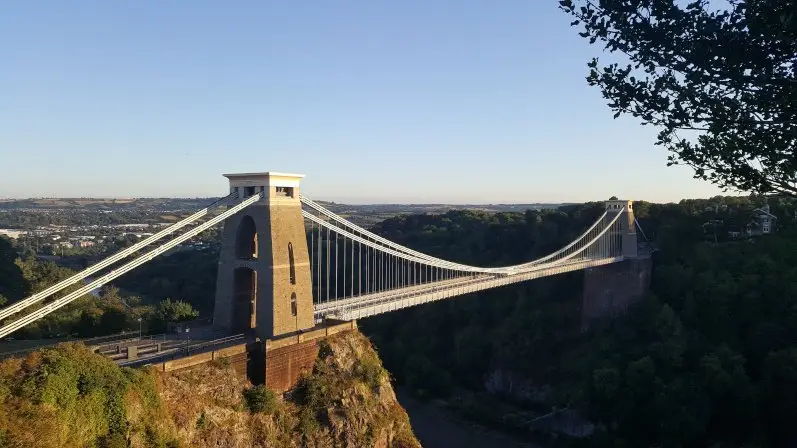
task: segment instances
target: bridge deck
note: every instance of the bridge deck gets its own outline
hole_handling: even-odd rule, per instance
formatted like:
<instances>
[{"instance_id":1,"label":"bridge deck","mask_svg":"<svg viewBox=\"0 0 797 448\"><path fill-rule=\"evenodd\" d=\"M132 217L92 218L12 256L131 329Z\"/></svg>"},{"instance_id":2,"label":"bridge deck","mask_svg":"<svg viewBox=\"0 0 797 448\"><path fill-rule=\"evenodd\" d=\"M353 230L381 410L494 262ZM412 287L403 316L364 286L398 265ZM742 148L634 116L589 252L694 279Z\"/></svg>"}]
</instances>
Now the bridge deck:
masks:
<instances>
[{"instance_id":1,"label":"bridge deck","mask_svg":"<svg viewBox=\"0 0 797 448\"><path fill-rule=\"evenodd\" d=\"M358 297L319 304L315 306L315 317L318 322L326 318L342 320L353 320L447 298L460 295L548 276L605 265L622 261L623 256L597 259L579 259L514 275L505 276L483 275L464 277L364 295Z\"/></svg>"}]
</instances>

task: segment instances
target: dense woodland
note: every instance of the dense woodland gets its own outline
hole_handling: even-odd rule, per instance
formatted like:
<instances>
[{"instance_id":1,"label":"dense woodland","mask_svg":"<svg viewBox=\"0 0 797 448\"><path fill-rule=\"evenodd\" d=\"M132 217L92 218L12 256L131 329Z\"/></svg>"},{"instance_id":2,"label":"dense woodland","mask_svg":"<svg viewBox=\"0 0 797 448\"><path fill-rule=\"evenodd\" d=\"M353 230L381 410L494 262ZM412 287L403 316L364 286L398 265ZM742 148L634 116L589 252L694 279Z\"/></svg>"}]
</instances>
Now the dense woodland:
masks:
<instances>
[{"instance_id":1,"label":"dense woodland","mask_svg":"<svg viewBox=\"0 0 797 448\"><path fill-rule=\"evenodd\" d=\"M14 339L37 339L98 336L118 333L128 330L138 330L140 318L144 332L161 332L165 330L167 322L177 322L196 318L200 315L190 304L175 296L173 301L170 296L144 297L121 290L115 286L109 285L92 294L87 294L13 334ZM75 271L48 261L38 261L29 253L19 253L9 239L0 237L0 304L14 302L46 288L73 275ZM31 311L77 290L81 285L76 283L42 302L27 309Z\"/></svg>"},{"instance_id":2,"label":"dense woodland","mask_svg":"<svg viewBox=\"0 0 797 448\"><path fill-rule=\"evenodd\" d=\"M599 323L586 333L580 332L581 274L572 273L379 316L361 322L362 329L373 338L386 365L397 381L419 395L461 401L468 391L496 390L495 379L499 375L530 387L515 392L505 384L496 389L518 408L549 410L554 406L578 409L600 429L585 443L590 446L786 446L795 440L789 425L797 416L797 243L792 223L793 201L768 199L774 213L781 217L779 233L758 238L717 242L714 234L704 234L702 223L728 215L743 216L764 203L760 197L684 201L668 205L638 203L634 209L655 246L652 292L620 318ZM558 212L493 215L465 212L388 219L377 227L381 234L440 256L487 265L521 261L563 245L599 211L597 204L564 208ZM482 409L477 417L501 423L503 419Z\"/></svg>"},{"instance_id":3,"label":"dense woodland","mask_svg":"<svg viewBox=\"0 0 797 448\"><path fill-rule=\"evenodd\" d=\"M360 328L372 338L394 380L420 397L444 399L474 419L528 429L507 421L505 410L523 410L531 416L549 412L552 406L575 408L599 430L582 444L601 446L782 446L793 440L788 425L797 415L797 281L797 240L793 218L796 205L790 200L758 197L682 201L678 204L635 203L636 215L656 248L651 294L619 318L596 323L587 333L581 332L582 273L572 273L426 305L363 320ZM204 251L184 251L156 260L94 296L89 295L21 332L16 337L92 336L136 328L139 316L153 329L162 328L166 321L211 315L218 249ZM602 213L602 202L562 207L558 210L497 213L470 211L398 216L379 223L374 230L388 238L433 255L471 264L499 265L524 261L562 247ZM0 293L11 302L70 274L70 270L23 256L5 239L0 242ZM780 220L777 234L735 241L705 230L704 222L744 217L767 202Z\"/></svg>"}]
</instances>

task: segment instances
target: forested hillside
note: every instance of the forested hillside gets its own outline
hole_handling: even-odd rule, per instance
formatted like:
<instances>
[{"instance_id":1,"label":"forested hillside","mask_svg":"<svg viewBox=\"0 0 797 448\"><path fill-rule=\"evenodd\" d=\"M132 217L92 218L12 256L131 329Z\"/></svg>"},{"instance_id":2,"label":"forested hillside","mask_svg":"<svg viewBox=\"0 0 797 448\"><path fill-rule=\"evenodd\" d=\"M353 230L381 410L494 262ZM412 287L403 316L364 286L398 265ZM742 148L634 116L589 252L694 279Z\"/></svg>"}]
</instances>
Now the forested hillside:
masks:
<instances>
[{"instance_id":1,"label":"forested hillside","mask_svg":"<svg viewBox=\"0 0 797 448\"><path fill-rule=\"evenodd\" d=\"M60 309L21 329L11 336L16 339L27 339L85 337L113 334L128 330L139 329L138 319L142 319L142 327L145 331L156 332L164 330L167 322L195 319L200 313L194 309L191 303L181 300L182 296L173 296L156 294L141 296L128 291L124 292L113 285L108 285L99 291L82 296ZM75 274L73 270L57 265L50 261L39 261L30 254L19 255L8 239L0 237L0 306L12 303L61 281ZM29 312L68 294L84 285L79 282L24 310ZM179 289L162 289L163 293L182 293L187 292ZM143 293L150 291L142 288ZM214 282L214 276L209 281Z\"/></svg>"},{"instance_id":2,"label":"forested hillside","mask_svg":"<svg viewBox=\"0 0 797 448\"><path fill-rule=\"evenodd\" d=\"M557 407L578 410L585 419L597 425L596 434L582 442L590 446L786 446L793 441L789 426L797 414L797 245L794 221L796 206L792 201L773 198L719 198L683 201L677 204L635 203L635 213L655 248L652 293L620 319L598 323L589 332L581 333L582 273L571 273L399 311L360 321L361 330L371 337L393 378L417 396L441 398L470 418L529 434L530 420ZM375 231L395 241L436 256L470 264L499 265L522 262L555 250L583 231L603 211L603 203L591 203L552 210L505 213L466 211L393 217L376 225ZM16 337L46 337L67 334L87 336L134 327L139 316L155 327L170 319L192 318L197 311L209 316L215 287L215 252L189 251L159 259L118 283L123 290L105 289L99 297L88 296L18 333ZM7 241L0 241L0 294L12 301L70 274L69 270L28 258L19 258ZM744 225L755 208L767 204L778 219L777 233L751 238L731 236L732 229ZM189 303L162 302L167 296Z\"/></svg>"},{"instance_id":3,"label":"forested hillside","mask_svg":"<svg viewBox=\"0 0 797 448\"><path fill-rule=\"evenodd\" d=\"M752 239L717 241L713 232L706 232L702 223L728 216L745 216L763 203L762 198L718 198L665 205L639 203L634 207L648 235L657 244L651 294L621 318L601 323L587 333L580 333L581 274L574 273L382 315L362 322L360 327L373 338L386 365L398 381L418 395L442 398L477 419L528 431L523 418L513 424L512 417L525 410L527 416L538 415L556 406L580 410L599 430L585 442L588 446L787 446L793 439L789 425L797 416L797 239L791 226L793 203L769 199L774 214L780 216L780 232ZM567 207L558 212L489 215L469 212L394 218L379 224L378 230L392 239L439 256L479 264L501 264L521 261L563 245L599 211L597 205Z\"/></svg>"}]
</instances>

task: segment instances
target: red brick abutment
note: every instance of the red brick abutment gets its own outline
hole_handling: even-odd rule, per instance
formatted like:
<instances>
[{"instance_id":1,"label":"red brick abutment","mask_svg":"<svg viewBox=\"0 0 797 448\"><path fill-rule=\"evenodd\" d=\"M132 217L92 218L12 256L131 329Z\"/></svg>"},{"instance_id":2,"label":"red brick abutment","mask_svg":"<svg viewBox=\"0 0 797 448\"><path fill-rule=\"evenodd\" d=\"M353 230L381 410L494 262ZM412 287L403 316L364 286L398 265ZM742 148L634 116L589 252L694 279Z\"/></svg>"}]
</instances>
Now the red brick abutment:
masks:
<instances>
[{"instance_id":1,"label":"red brick abutment","mask_svg":"<svg viewBox=\"0 0 797 448\"><path fill-rule=\"evenodd\" d=\"M249 342L162 362L150 364L159 371L168 372L200 367L206 363L224 360L232 366L238 376L249 379L253 384L265 384L270 390L280 393L291 389L296 383L303 372L311 370L318 355L319 343L328 337L342 332L357 330L356 322L324 323L300 333L272 339L268 339L264 342Z\"/></svg>"}]
</instances>

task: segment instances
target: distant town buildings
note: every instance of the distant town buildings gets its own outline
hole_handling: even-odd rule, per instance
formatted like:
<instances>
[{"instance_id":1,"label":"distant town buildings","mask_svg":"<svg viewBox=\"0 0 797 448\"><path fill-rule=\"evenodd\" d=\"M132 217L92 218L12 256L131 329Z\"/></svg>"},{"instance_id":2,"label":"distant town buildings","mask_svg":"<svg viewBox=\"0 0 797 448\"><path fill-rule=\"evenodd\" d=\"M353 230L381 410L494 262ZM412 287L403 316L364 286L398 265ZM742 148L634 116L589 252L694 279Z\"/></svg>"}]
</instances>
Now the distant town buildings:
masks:
<instances>
[{"instance_id":1,"label":"distant town buildings","mask_svg":"<svg viewBox=\"0 0 797 448\"><path fill-rule=\"evenodd\" d=\"M5 236L11 239L16 239L27 234L28 232L23 230L15 229L0 229L0 236Z\"/></svg>"}]
</instances>

